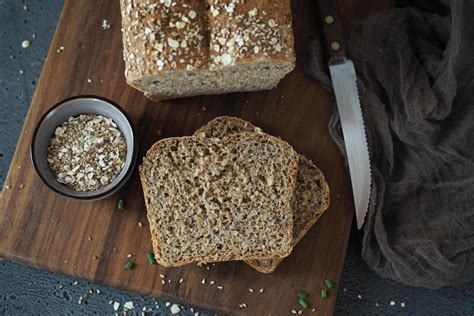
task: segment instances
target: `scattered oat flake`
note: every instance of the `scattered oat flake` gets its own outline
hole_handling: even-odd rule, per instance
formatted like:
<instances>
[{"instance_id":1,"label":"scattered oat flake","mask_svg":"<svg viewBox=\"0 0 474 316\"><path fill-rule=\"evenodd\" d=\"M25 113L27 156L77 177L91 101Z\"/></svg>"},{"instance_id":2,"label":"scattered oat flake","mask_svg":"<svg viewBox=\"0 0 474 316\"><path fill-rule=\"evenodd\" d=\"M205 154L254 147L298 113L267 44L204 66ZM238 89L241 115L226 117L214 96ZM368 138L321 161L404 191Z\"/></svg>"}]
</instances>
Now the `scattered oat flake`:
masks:
<instances>
[{"instance_id":1,"label":"scattered oat flake","mask_svg":"<svg viewBox=\"0 0 474 316\"><path fill-rule=\"evenodd\" d=\"M172 304L170 302L166 302L165 305L167 307L168 307Z\"/></svg>"},{"instance_id":2,"label":"scattered oat flake","mask_svg":"<svg viewBox=\"0 0 474 316\"><path fill-rule=\"evenodd\" d=\"M25 72L23 70L19 70L19 74L23 74Z\"/></svg>"},{"instance_id":3,"label":"scattered oat flake","mask_svg":"<svg viewBox=\"0 0 474 316\"><path fill-rule=\"evenodd\" d=\"M27 10L28 9L26 5L24 5L23 8L25 10Z\"/></svg>"},{"instance_id":4,"label":"scattered oat flake","mask_svg":"<svg viewBox=\"0 0 474 316\"><path fill-rule=\"evenodd\" d=\"M176 304L173 304L170 308L170 310L172 314L176 314L180 312L181 311L180 307Z\"/></svg>"},{"instance_id":5,"label":"scattered oat flake","mask_svg":"<svg viewBox=\"0 0 474 316\"><path fill-rule=\"evenodd\" d=\"M406 307L406 304L403 302L402 301L400 305L402 308Z\"/></svg>"},{"instance_id":6,"label":"scattered oat flake","mask_svg":"<svg viewBox=\"0 0 474 316\"><path fill-rule=\"evenodd\" d=\"M120 305L120 303L118 302L114 302L113 305L114 310L117 311L119 309Z\"/></svg>"},{"instance_id":7,"label":"scattered oat flake","mask_svg":"<svg viewBox=\"0 0 474 316\"><path fill-rule=\"evenodd\" d=\"M124 305L124 309L125 308L129 310L133 309L134 307L134 303L132 301L128 301L130 302L126 302Z\"/></svg>"},{"instance_id":8,"label":"scattered oat flake","mask_svg":"<svg viewBox=\"0 0 474 316\"><path fill-rule=\"evenodd\" d=\"M379 307L379 303L377 301L375 304L376 307Z\"/></svg>"},{"instance_id":9,"label":"scattered oat flake","mask_svg":"<svg viewBox=\"0 0 474 316\"><path fill-rule=\"evenodd\" d=\"M74 281L73 285L77 285L78 283L78 281Z\"/></svg>"},{"instance_id":10,"label":"scattered oat flake","mask_svg":"<svg viewBox=\"0 0 474 316\"><path fill-rule=\"evenodd\" d=\"M110 305L114 303L114 301L113 300L109 300L108 304Z\"/></svg>"},{"instance_id":11,"label":"scattered oat flake","mask_svg":"<svg viewBox=\"0 0 474 316\"><path fill-rule=\"evenodd\" d=\"M358 298L358 299L362 299L362 297L359 293Z\"/></svg>"},{"instance_id":12,"label":"scattered oat flake","mask_svg":"<svg viewBox=\"0 0 474 316\"><path fill-rule=\"evenodd\" d=\"M101 291L98 289L96 289L96 293L99 294L101 294Z\"/></svg>"},{"instance_id":13,"label":"scattered oat flake","mask_svg":"<svg viewBox=\"0 0 474 316\"><path fill-rule=\"evenodd\" d=\"M397 304L393 301L391 301L390 304L391 306L395 306L393 305Z\"/></svg>"},{"instance_id":14,"label":"scattered oat flake","mask_svg":"<svg viewBox=\"0 0 474 316\"><path fill-rule=\"evenodd\" d=\"M347 290L347 288L343 288L343 292L346 292Z\"/></svg>"},{"instance_id":15,"label":"scattered oat flake","mask_svg":"<svg viewBox=\"0 0 474 316\"><path fill-rule=\"evenodd\" d=\"M102 28L106 30L106 29L110 29L110 25L106 19L105 18L102 22Z\"/></svg>"},{"instance_id":16,"label":"scattered oat flake","mask_svg":"<svg viewBox=\"0 0 474 316\"><path fill-rule=\"evenodd\" d=\"M30 47L31 42L28 40L24 40L21 44L21 45L23 48L27 48Z\"/></svg>"}]
</instances>

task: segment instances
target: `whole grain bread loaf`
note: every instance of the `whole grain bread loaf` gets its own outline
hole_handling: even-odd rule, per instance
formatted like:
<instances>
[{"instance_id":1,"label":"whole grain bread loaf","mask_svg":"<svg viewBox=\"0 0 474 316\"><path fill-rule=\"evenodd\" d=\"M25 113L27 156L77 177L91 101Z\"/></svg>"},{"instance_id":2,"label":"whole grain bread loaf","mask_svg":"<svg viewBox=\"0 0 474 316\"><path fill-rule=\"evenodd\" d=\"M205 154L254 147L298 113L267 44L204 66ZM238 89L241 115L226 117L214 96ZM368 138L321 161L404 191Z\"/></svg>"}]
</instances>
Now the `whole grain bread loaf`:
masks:
<instances>
[{"instance_id":1,"label":"whole grain bread loaf","mask_svg":"<svg viewBox=\"0 0 474 316\"><path fill-rule=\"evenodd\" d=\"M292 248L293 218L291 203L295 188L298 158L291 146L279 139L268 135L252 133L239 133L223 139L190 137L170 138L155 143L148 152L139 170L144 193L155 256L158 262L165 266L178 266L193 262L210 262L259 258L283 257L288 255Z\"/></svg>"},{"instance_id":2,"label":"whole grain bread loaf","mask_svg":"<svg viewBox=\"0 0 474 316\"><path fill-rule=\"evenodd\" d=\"M302 155L299 155L297 178L295 192L292 202L293 216L293 237L292 246L296 245L304 236L329 206L330 197L328 184L326 182L323 173L309 160ZM223 138L238 133L262 133L261 129L253 125L249 122L238 118L225 116L215 118L196 131L194 136L204 138ZM269 273L273 272L283 259L279 258L273 259L264 259L260 260L254 259L244 261L257 270L264 273Z\"/></svg>"},{"instance_id":3,"label":"whole grain bread loaf","mask_svg":"<svg viewBox=\"0 0 474 316\"><path fill-rule=\"evenodd\" d=\"M290 0L271 1L267 0L120 0L121 6L125 69L127 84L145 93L147 97L159 100L205 94L215 94L238 91L250 91L274 88L280 80L293 69L295 64Z\"/></svg>"}]
</instances>

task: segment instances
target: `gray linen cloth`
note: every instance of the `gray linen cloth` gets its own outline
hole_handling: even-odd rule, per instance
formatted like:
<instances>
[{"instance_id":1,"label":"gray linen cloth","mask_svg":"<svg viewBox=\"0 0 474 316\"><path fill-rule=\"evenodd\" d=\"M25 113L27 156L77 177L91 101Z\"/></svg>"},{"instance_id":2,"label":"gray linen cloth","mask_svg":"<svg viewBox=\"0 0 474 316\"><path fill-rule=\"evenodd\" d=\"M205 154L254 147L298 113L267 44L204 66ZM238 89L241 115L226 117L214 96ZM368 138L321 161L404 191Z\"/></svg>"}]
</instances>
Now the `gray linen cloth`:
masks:
<instances>
[{"instance_id":1,"label":"gray linen cloth","mask_svg":"<svg viewBox=\"0 0 474 316\"><path fill-rule=\"evenodd\" d=\"M373 15L365 20L346 27L347 54L355 64L362 107L366 124L374 182L369 210L363 230L362 255L369 267L382 276L415 286L434 288L459 284L474 279L474 1L426 1L416 1L408 6ZM331 88L320 38L309 46L309 57L306 67L308 73L326 87ZM335 111L329 126L331 134L344 155L343 139L338 115Z\"/></svg>"}]
</instances>

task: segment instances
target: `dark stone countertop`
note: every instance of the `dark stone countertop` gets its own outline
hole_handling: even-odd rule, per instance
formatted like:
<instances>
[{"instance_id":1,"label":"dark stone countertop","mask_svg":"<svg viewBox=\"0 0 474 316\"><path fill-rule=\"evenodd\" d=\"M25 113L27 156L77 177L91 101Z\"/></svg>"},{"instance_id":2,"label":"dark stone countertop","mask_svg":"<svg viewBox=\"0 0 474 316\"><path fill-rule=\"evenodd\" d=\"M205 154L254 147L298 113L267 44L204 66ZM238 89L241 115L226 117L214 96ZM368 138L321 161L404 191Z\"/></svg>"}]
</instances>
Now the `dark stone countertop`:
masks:
<instances>
[{"instance_id":1,"label":"dark stone countertop","mask_svg":"<svg viewBox=\"0 0 474 316\"><path fill-rule=\"evenodd\" d=\"M3 185L21 129L30 102L52 37L61 11L63 0L0 0L0 110L0 184ZM113 314L114 310L109 301L120 302L120 312L125 302L132 301L134 305L133 314L139 314L144 307L157 314L171 314L164 302L92 284L88 282L67 277L5 261L0 261L0 314ZM474 281L459 288L448 288L436 291L411 287L379 277L370 271L360 257L360 235L353 229L339 288L336 306L336 315L416 314L421 315L474 315ZM21 47L22 40L31 40L31 46L25 49ZM80 295L88 295L82 304L78 304ZM192 315L191 309L186 308L182 314ZM401 307L401 302L405 303L405 307Z\"/></svg>"}]
</instances>

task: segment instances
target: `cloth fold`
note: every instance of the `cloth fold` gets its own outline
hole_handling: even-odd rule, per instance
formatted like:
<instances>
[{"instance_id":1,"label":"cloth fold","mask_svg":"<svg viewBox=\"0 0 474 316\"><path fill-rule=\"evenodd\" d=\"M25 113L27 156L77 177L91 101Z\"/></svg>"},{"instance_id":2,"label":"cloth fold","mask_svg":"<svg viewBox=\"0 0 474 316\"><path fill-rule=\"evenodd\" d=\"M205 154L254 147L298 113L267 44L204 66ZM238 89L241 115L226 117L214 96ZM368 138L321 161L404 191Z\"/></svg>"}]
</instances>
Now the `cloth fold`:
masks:
<instances>
[{"instance_id":1,"label":"cloth fold","mask_svg":"<svg viewBox=\"0 0 474 316\"><path fill-rule=\"evenodd\" d=\"M460 284L474 279L474 39L474 1L437 1L425 0L415 2L410 6L375 14L346 28L347 55L355 64L361 103L367 130L373 176L373 186L369 210L363 230L362 255L369 267L382 276L415 286L434 288ZM319 38L310 45L306 71L329 90L331 83ZM335 111L329 125L331 135L344 155L343 139L338 115Z\"/></svg>"}]
</instances>

